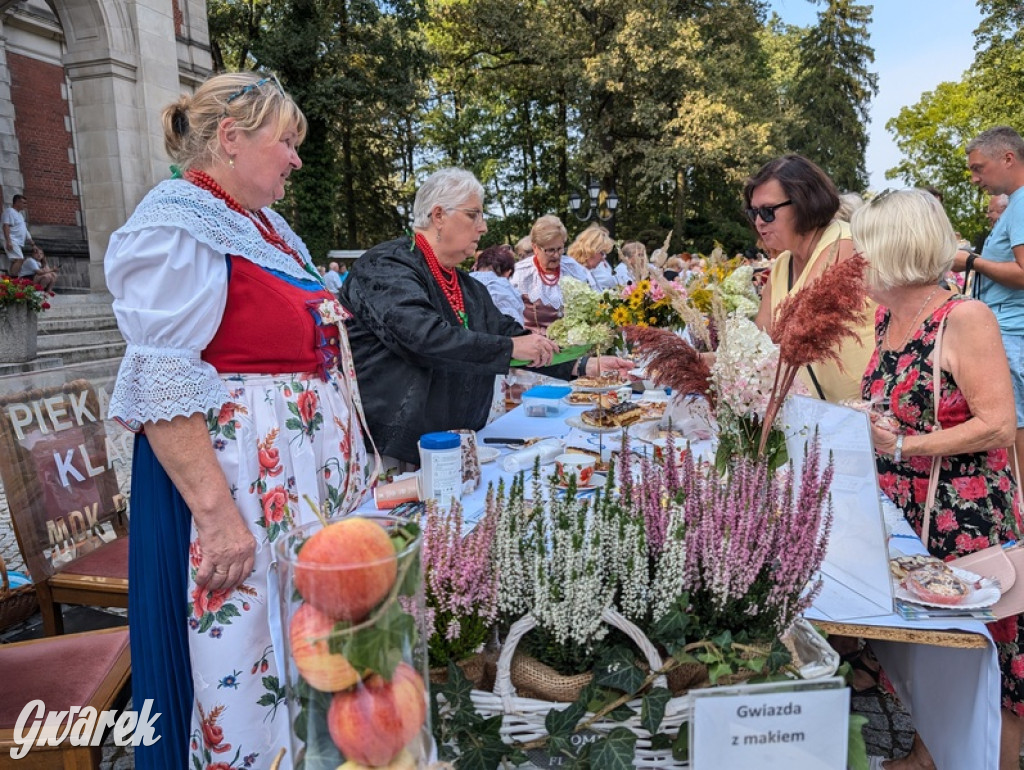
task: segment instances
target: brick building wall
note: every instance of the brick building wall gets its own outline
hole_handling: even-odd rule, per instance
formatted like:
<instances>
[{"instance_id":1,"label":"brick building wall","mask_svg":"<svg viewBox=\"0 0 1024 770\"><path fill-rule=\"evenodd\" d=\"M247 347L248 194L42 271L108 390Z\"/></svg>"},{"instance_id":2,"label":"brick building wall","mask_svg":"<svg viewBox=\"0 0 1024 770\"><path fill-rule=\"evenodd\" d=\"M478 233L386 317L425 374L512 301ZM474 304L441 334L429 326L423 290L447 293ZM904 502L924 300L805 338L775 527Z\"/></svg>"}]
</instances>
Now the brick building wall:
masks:
<instances>
[{"instance_id":1,"label":"brick building wall","mask_svg":"<svg viewBox=\"0 0 1024 770\"><path fill-rule=\"evenodd\" d=\"M15 128L20 150L20 166L24 181L23 194L27 197L30 229L46 225L81 227L81 209L76 178L71 122L64 71L61 66L8 51L7 58L11 76L11 95L15 113ZM6 191L8 200L16 190Z\"/></svg>"}]
</instances>

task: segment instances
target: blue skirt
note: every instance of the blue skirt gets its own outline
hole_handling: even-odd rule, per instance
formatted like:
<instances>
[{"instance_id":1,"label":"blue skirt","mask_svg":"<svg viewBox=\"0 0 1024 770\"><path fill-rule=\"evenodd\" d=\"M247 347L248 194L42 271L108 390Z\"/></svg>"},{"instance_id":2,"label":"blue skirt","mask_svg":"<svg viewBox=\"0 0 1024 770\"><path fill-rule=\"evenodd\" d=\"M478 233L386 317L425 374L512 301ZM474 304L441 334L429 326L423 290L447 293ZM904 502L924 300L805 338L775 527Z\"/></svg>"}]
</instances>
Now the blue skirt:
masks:
<instances>
[{"instance_id":1,"label":"blue skirt","mask_svg":"<svg viewBox=\"0 0 1024 770\"><path fill-rule=\"evenodd\" d=\"M189 767L189 737L193 698L193 687L186 621L188 614L188 556L191 527L191 514L184 501L156 458L145 435L139 434L135 441L132 471L129 570L129 620L132 667L133 708L139 712L147 698L153 701L152 714L160 713L153 730L160 739L151 746L140 745L134 748L135 766L138 770L168 770Z\"/></svg>"}]
</instances>

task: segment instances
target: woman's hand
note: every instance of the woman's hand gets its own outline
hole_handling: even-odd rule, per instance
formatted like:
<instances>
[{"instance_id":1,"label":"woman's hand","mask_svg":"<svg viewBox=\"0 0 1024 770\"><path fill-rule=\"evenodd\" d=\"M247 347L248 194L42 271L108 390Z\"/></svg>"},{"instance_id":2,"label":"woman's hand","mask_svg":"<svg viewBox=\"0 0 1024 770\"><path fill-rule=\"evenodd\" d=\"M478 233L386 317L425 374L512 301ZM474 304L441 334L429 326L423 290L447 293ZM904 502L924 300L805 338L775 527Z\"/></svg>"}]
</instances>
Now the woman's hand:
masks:
<instances>
[{"instance_id":1,"label":"woman's hand","mask_svg":"<svg viewBox=\"0 0 1024 770\"><path fill-rule=\"evenodd\" d=\"M204 414L197 413L187 417L179 416L172 419L145 423L145 432L154 453L189 508L198 537L201 561L196 578L197 585L208 590L230 590L241 584L253 571L256 542L236 506L226 479L212 448Z\"/></svg>"},{"instance_id":2,"label":"woman's hand","mask_svg":"<svg viewBox=\"0 0 1024 770\"><path fill-rule=\"evenodd\" d=\"M230 590L241 584L249 577L253 570L256 540L244 523L236 507L232 506L221 514L195 521L201 554L201 560L195 580L198 587L210 590Z\"/></svg>"},{"instance_id":3,"label":"woman's hand","mask_svg":"<svg viewBox=\"0 0 1024 770\"><path fill-rule=\"evenodd\" d=\"M626 375L636 367L632 361L614 356L601 356L599 357L592 357L587 361L586 368L586 375L592 377L597 376L602 373L610 372L614 372L620 375ZM635 380L640 378L633 376L629 378Z\"/></svg>"},{"instance_id":4,"label":"woman's hand","mask_svg":"<svg viewBox=\"0 0 1024 770\"><path fill-rule=\"evenodd\" d=\"M882 454L894 455L897 439L897 434L885 428L877 421L873 419L871 425L871 434L874 447L876 451ZM906 446L904 443L904 449L903 454L906 455Z\"/></svg>"},{"instance_id":5,"label":"woman's hand","mask_svg":"<svg viewBox=\"0 0 1024 770\"><path fill-rule=\"evenodd\" d=\"M513 346L512 358L528 361L530 366L541 367L549 365L554 355L559 349L557 344L543 335L532 333L511 338Z\"/></svg>"}]
</instances>

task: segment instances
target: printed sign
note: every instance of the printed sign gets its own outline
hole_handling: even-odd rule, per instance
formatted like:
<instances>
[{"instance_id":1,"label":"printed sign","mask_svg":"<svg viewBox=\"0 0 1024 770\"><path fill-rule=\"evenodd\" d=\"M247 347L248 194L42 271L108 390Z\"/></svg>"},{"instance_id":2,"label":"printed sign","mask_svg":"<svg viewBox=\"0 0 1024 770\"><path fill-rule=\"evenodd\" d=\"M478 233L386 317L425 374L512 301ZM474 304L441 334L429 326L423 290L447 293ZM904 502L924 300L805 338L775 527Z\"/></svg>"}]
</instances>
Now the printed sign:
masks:
<instances>
[{"instance_id":1,"label":"printed sign","mask_svg":"<svg viewBox=\"0 0 1024 770\"><path fill-rule=\"evenodd\" d=\"M691 725L692 770L748 770L755 767L761 770L800 768L804 770L845 770L847 763L849 692L839 677L823 680L723 688L694 691L694 715Z\"/></svg>"}]
</instances>

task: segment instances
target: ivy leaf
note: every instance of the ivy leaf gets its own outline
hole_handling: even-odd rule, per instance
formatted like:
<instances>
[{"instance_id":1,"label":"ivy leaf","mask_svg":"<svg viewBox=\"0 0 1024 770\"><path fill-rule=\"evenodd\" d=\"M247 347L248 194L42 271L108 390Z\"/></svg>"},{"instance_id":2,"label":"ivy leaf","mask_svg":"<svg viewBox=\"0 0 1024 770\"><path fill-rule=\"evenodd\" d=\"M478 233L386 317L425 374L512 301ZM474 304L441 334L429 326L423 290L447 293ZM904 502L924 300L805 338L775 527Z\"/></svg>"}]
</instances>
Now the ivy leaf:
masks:
<instances>
[{"instance_id":1,"label":"ivy leaf","mask_svg":"<svg viewBox=\"0 0 1024 770\"><path fill-rule=\"evenodd\" d=\"M615 728L604 739L594 742L590 748L590 765L593 770L632 770L637 736L627 728Z\"/></svg>"},{"instance_id":2,"label":"ivy leaf","mask_svg":"<svg viewBox=\"0 0 1024 770\"><path fill-rule=\"evenodd\" d=\"M688 723L683 723L680 727L676 738L672 744L672 754L674 759L678 762L689 762L689 727Z\"/></svg>"},{"instance_id":3,"label":"ivy leaf","mask_svg":"<svg viewBox=\"0 0 1024 770\"><path fill-rule=\"evenodd\" d=\"M460 770L496 770L500 765L506 753L504 745L500 748L489 742L484 743L474 743L467 746L460 746L460 753L457 765Z\"/></svg>"},{"instance_id":4,"label":"ivy leaf","mask_svg":"<svg viewBox=\"0 0 1024 770\"><path fill-rule=\"evenodd\" d=\"M610 720L619 722L628 720L636 715L636 711L627 704L621 704L606 715Z\"/></svg>"},{"instance_id":5,"label":"ivy leaf","mask_svg":"<svg viewBox=\"0 0 1024 770\"><path fill-rule=\"evenodd\" d=\"M727 676L734 673L732 667L727 663L721 662L709 668L709 677L711 684L715 684L720 677Z\"/></svg>"},{"instance_id":6,"label":"ivy leaf","mask_svg":"<svg viewBox=\"0 0 1024 770\"><path fill-rule=\"evenodd\" d=\"M616 646L601 657L596 666L594 681L601 686L610 687L625 693L635 693L640 689L646 679L646 675L636 664L635 657L632 652L624 647Z\"/></svg>"},{"instance_id":7,"label":"ivy leaf","mask_svg":"<svg viewBox=\"0 0 1024 770\"><path fill-rule=\"evenodd\" d=\"M781 670L785 666L792 662L792 656L784 645L780 642L777 639L765 660L765 665L768 671L772 672Z\"/></svg>"},{"instance_id":8,"label":"ivy leaf","mask_svg":"<svg viewBox=\"0 0 1024 770\"><path fill-rule=\"evenodd\" d=\"M655 687L643 696L640 721L643 728L649 733L653 735L658 731L665 713L666 706L672 695L668 689L663 687Z\"/></svg>"},{"instance_id":9,"label":"ivy leaf","mask_svg":"<svg viewBox=\"0 0 1024 770\"><path fill-rule=\"evenodd\" d=\"M651 735L650 741L651 749L655 751L662 751L670 749L673 743L673 739L669 735L662 733Z\"/></svg>"},{"instance_id":10,"label":"ivy leaf","mask_svg":"<svg viewBox=\"0 0 1024 770\"><path fill-rule=\"evenodd\" d=\"M545 728L550 736L569 737L587 710L585 706L578 701L571 704L566 708L561 710L551 709L545 719Z\"/></svg>"},{"instance_id":11,"label":"ivy leaf","mask_svg":"<svg viewBox=\"0 0 1024 770\"><path fill-rule=\"evenodd\" d=\"M547 752L550 757L563 756L572 756L572 745L570 740L567 736L559 735L553 735L549 737L548 743L546 748Z\"/></svg>"},{"instance_id":12,"label":"ivy leaf","mask_svg":"<svg viewBox=\"0 0 1024 770\"><path fill-rule=\"evenodd\" d=\"M733 642L733 636L731 630L726 630L711 639L712 643L724 650L728 650L731 646Z\"/></svg>"},{"instance_id":13,"label":"ivy leaf","mask_svg":"<svg viewBox=\"0 0 1024 770\"><path fill-rule=\"evenodd\" d=\"M449 661L447 682L439 688L431 688L438 689L455 711L474 710L471 698L472 684L465 676L461 668L453 661Z\"/></svg>"},{"instance_id":14,"label":"ivy leaf","mask_svg":"<svg viewBox=\"0 0 1024 770\"><path fill-rule=\"evenodd\" d=\"M691 623L691 615L687 611L688 595L684 594L653 625L649 633L652 640L660 643L673 655L686 644L686 639Z\"/></svg>"},{"instance_id":15,"label":"ivy leaf","mask_svg":"<svg viewBox=\"0 0 1024 770\"><path fill-rule=\"evenodd\" d=\"M350 635L344 640L342 653L355 670L370 669L390 681L396 667L402 660L402 650L410 649L414 645L416 629L414 618L402 611L397 602L393 602L379 618L373 626L361 629Z\"/></svg>"},{"instance_id":16,"label":"ivy leaf","mask_svg":"<svg viewBox=\"0 0 1024 770\"><path fill-rule=\"evenodd\" d=\"M848 754L847 765L850 770L868 770L869 766L866 746L862 730L869 720L865 716L858 714L851 714L849 718L848 735Z\"/></svg>"}]
</instances>

